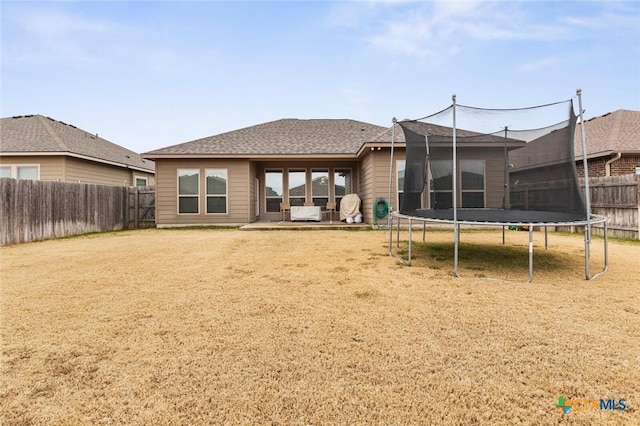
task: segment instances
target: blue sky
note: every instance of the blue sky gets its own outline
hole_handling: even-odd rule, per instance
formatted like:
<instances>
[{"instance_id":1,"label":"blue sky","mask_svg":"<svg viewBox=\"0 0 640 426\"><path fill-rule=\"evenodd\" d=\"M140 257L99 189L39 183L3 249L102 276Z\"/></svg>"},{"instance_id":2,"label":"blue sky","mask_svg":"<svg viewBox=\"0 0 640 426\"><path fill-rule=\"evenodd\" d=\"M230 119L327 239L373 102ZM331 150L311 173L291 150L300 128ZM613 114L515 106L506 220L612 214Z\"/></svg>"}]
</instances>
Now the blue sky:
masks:
<instances>
[{"instance_id":1,"label":"blue sky","mask_svg":"<svg viewBox=\"0 0 640 426\"><path fill-rule=\"evenodd\" d=\"M1 116L43 114L74 125L139 153L281 118L351 118L389 127L392 117L418 119L450 105L452 93L460 104L511 109L569 99L581 87L586 118L621 109L640 110L640 1L496 1L341 1L222 2L218 1L74 1L1 1Z\"/></svg>"}]
</instances>

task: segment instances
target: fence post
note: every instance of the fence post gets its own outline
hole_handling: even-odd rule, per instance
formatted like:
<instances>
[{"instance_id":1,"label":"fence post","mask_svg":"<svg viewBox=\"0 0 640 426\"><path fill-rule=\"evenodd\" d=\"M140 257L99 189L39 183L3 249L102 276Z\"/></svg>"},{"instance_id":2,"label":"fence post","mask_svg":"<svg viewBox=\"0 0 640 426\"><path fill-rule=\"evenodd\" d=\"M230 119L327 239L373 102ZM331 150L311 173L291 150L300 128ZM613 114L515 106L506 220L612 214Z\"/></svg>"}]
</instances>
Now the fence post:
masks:
<instances>
[{"instance_id":1,"label":"fence post","mask_svg":"<svg viewBox=\"0 0 640 426\"><path fill-rule=\"evenodd\" d=\"M140 194L139 191L139 187L135 186L134 199L134 228L138 230L139 224L139 198Z\"/></svg>"}]
</instances>

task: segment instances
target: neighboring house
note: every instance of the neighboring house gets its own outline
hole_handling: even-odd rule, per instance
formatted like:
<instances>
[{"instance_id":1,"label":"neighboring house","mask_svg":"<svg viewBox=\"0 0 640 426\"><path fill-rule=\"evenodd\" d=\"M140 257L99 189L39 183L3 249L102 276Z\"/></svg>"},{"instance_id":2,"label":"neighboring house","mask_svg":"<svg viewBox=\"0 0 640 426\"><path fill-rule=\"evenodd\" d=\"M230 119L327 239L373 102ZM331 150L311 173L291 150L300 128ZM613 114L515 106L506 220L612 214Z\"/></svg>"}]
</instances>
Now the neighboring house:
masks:
<instances>
[{"instance_id":1,"label":"neighboring house","mask_svg":"<svg viewBox=\"0 0 640 426\"><path fill-rule=\"evenodd\" d=\"M67 181L110 185L133 186L155 185L155 166L153 161L143 159L136 153L76 127L41 115L27 115L0 119L0 177L8 177L24 179Z\"/></svg>"},{"instance_id":2,"label":"neighboring house","mask_svg":"<svg viewBox=\"0 0 640 426\"><path fill-rule=\"evenodd\" d=\"M585 120L585 129L589 177L613 176L631 174L640 174L640 111L618 110L601 116ZM583 164L581 126L577 125L575 136L575 154L578 172L581 177L584 175Z\"/></svg>"},{"instance_id":3,"label":"neighboring house","mask_svg":"<svg viewBox=\"0 0 640 426\"><path fill-rule=\"evenodd\" d=\"M377 198L390 198L389 177L392 131L395 130L394 175L391 179L391 206L396 210L402 195L406 143L403 132L397 124L394 129L347 119L282 119L145 153L142 157L155 160L157 177L156 218L158 227L221 224L243 224L259 221L278 221L282 218L280 203L295 205L311 203L319 207L335 201L339 207L342 195L354 193L361 197L364 222L374 223L374 203ZM505 139L499 138L461 146L459 157L461 176L471 172L481 184L474 187L473 206L499 208L504 204ZM522 141L508 141L509 150L523 145ZM444 149L451 144L442 139L437 149ZM427 208L431 201L426 195L422 203Z\"/></svg>"}]
</instances>

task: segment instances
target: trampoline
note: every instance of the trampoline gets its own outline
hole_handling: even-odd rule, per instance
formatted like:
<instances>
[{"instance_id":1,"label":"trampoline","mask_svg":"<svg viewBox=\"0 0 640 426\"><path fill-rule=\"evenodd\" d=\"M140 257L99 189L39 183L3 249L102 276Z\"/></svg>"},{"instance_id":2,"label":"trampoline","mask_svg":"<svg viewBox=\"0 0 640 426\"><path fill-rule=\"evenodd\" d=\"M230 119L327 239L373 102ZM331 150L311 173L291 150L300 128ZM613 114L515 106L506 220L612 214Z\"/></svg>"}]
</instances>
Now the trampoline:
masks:
<instances>
[{"instance_id":1,"label":"trampoline","mask_svg":"<svg viewBox=\"0 0 640 426\"><path fill-rule=\"evenodd\" d=\"M451 106L435 114L415 120L393 120L389 185L389 200L393 200L394 175L397 179L399 211L389 207L389 255L408 265L412 262L413 231L416 224L422 224L422 239L424 243L427 224L449 225L453 228L454 276L459 277L459 260L460 226L502 227L503 245L505 241L505 229L511 227L527 227L529 234L529 272L527 282L533 281L533 245L534 228L544 229L545 248L548 248L548 227L584 227L585 279L592 280L608 270L608 250L607 217L591 214L586 155L582 155L585 191L581 190L575 161L574 140L575 126L583 124L581 91L577 90L578 114L574 112L573 99L539 106L514 109L490 109L457 105L455 94ZM604 267L593 275L590 268L591 229L594 224L603 227ZM394 254L394 235L399 248L401 222L408 223L408 253L406 259ZM394 159L395 144L405 142L406 158ZM585 132L582 127L582 153L586 152Z\"/></svg>"}]
</instances>

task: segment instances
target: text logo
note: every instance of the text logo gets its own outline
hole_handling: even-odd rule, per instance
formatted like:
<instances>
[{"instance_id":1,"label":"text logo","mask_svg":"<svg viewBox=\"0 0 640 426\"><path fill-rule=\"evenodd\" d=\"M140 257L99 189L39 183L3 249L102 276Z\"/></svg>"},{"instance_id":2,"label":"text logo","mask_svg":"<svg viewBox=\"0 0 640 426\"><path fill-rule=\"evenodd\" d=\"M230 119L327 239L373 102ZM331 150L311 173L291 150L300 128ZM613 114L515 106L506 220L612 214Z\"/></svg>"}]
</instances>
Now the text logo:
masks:
<instances>
[{"instance_id":1,"label":"text logo","mask_svg":"<svg viewBox=\"0 0 640 426\"><path fill-rule=\"evenodd\" d=\"M563 414L567 414L570 410L579 411L595 411L597 410L602 411L606 410L617 411L623 411L627 409L626 399L619 399L603 398L599 399L581 398L569 400L561 396L560 396L554 406L563 411Z\"/></svg>"}]
</instances>

